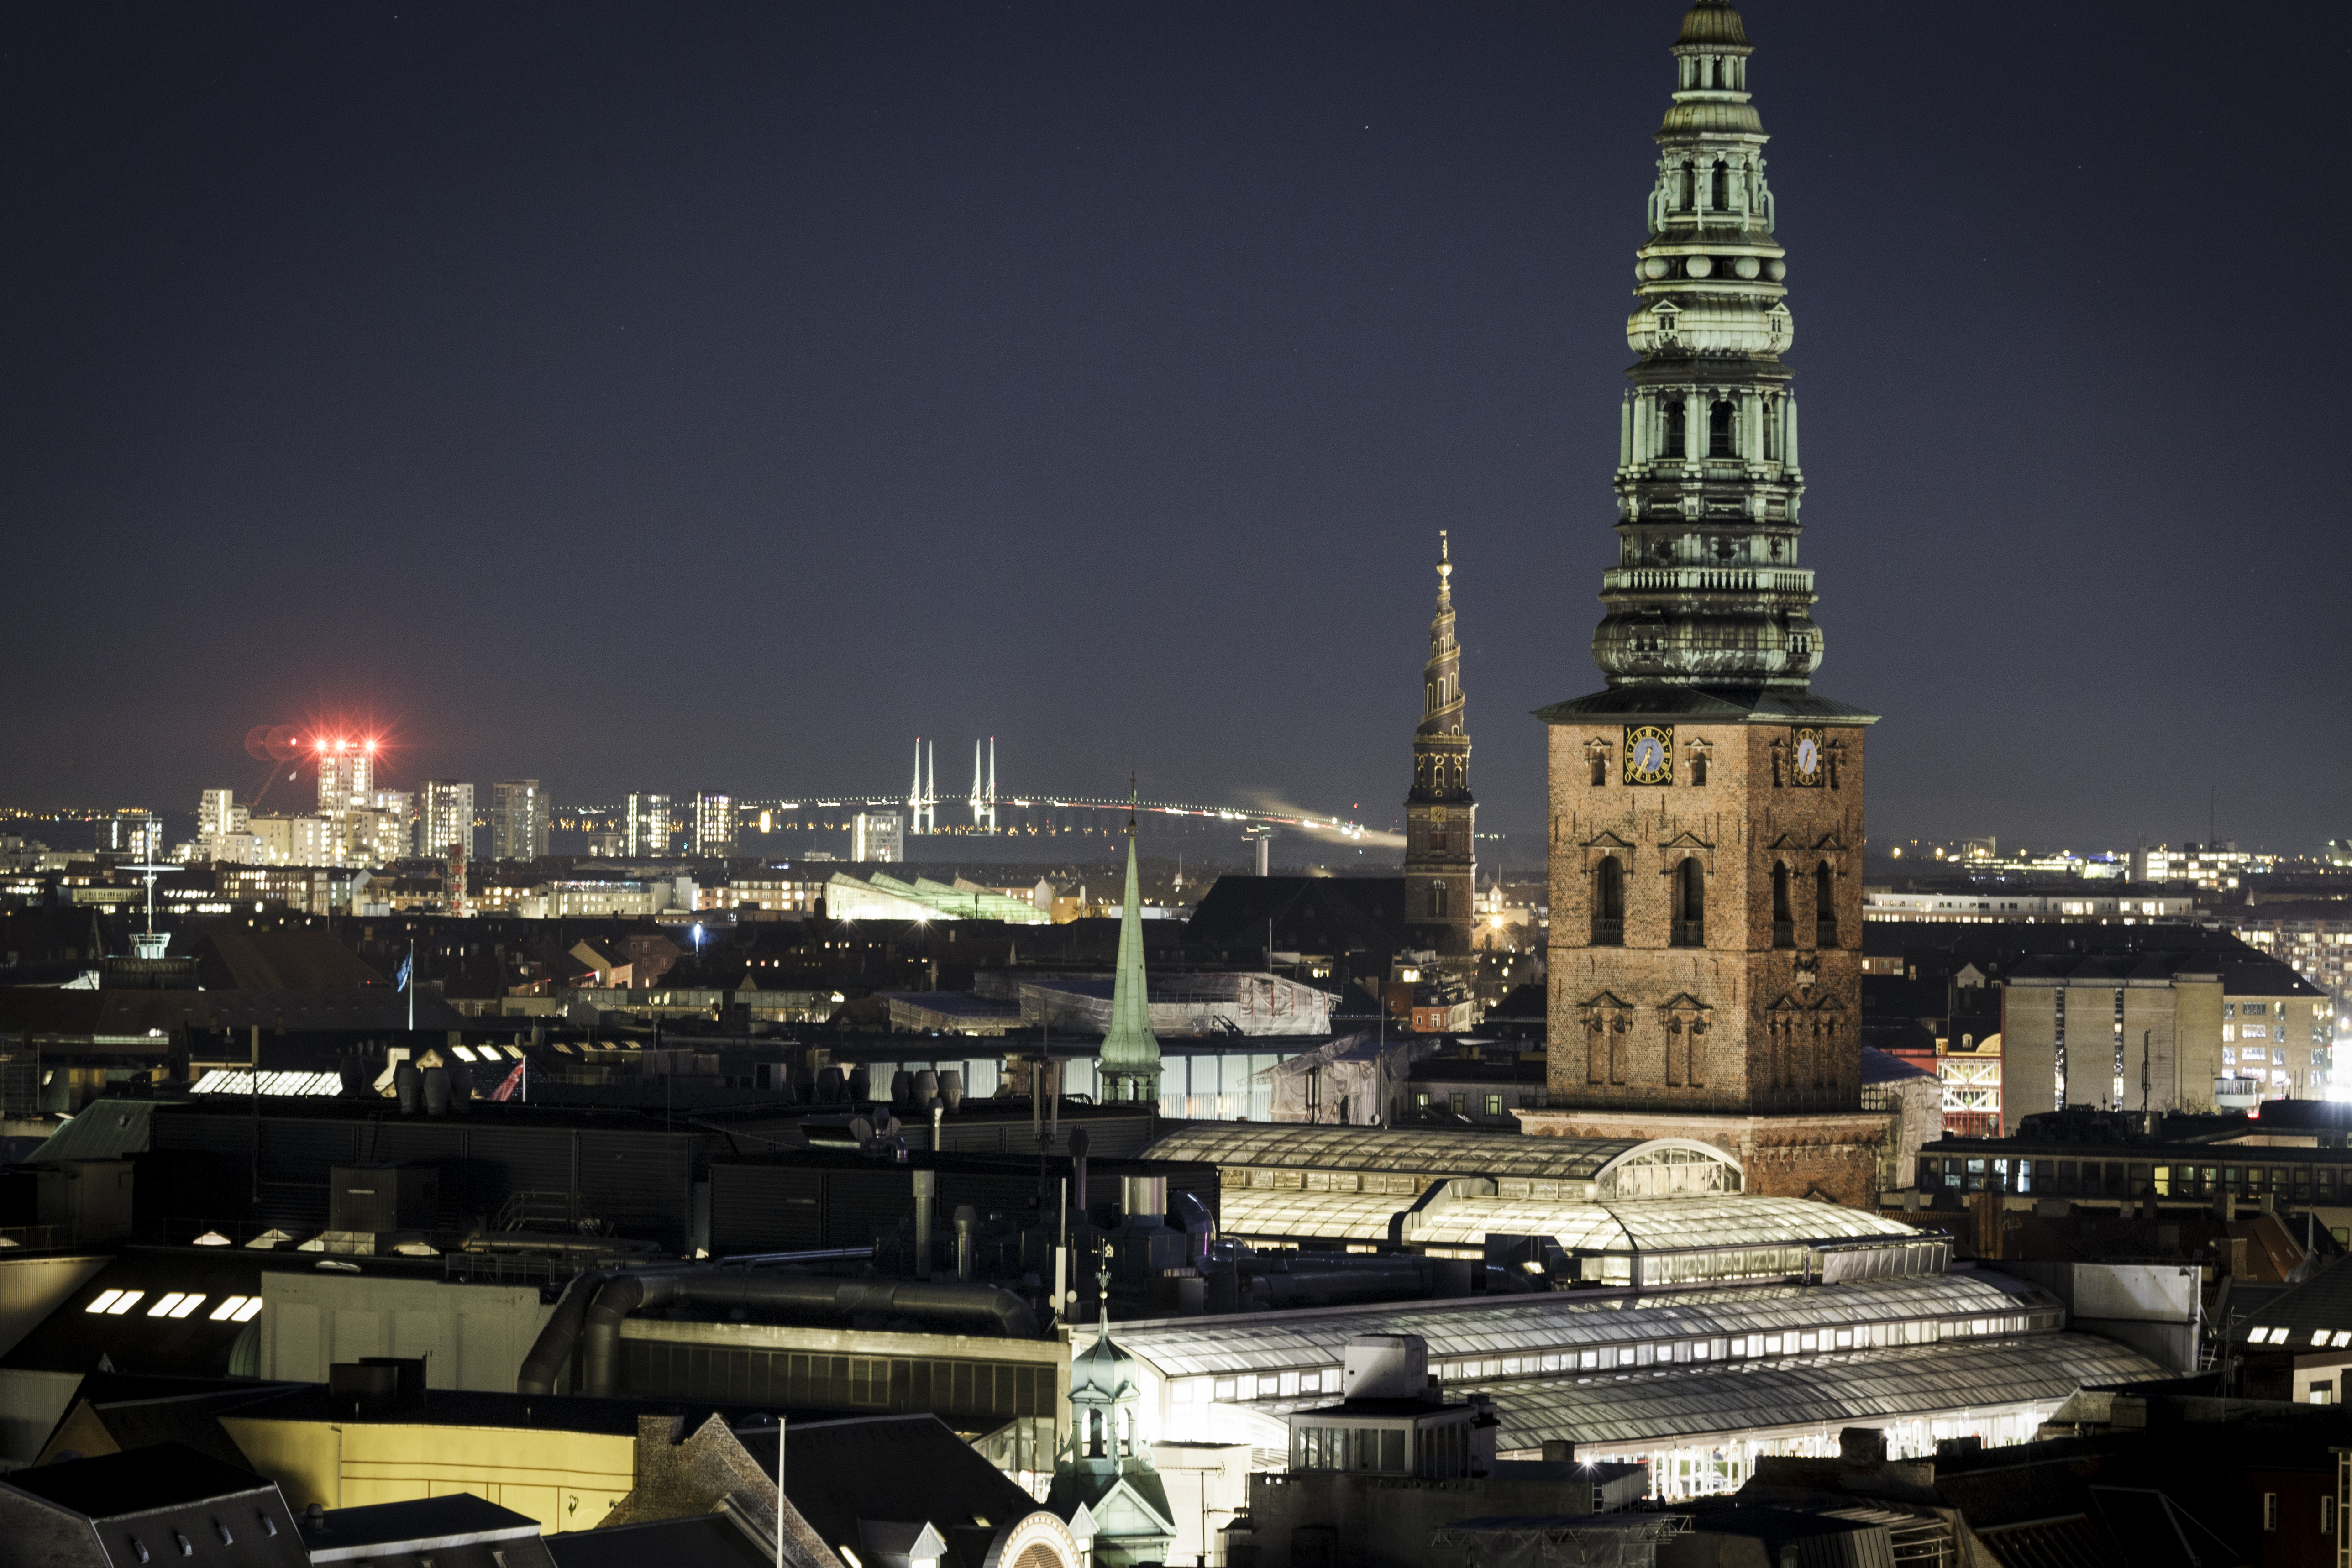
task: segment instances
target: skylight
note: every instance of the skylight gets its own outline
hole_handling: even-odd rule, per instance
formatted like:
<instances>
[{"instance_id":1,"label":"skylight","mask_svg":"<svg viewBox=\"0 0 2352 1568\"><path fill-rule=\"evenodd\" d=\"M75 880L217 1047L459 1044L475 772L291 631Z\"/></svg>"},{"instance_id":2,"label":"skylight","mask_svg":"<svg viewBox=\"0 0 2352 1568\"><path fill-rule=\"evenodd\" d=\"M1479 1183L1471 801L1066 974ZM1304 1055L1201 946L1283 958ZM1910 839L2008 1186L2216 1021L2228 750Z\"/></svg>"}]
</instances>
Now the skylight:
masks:
<instances>
[{"instance_id":1,"label":"skylight","mask_svg":"<svg viewBox=\"0 0 2352 1568\"><path fill-rule=\"evenodd\" d=\"M258 1313L264 1304L263 1299L257 1296L230 1295L225 1299L206 1315L212 1321L247 1322Z\"/></svg>"},{"instance_id":2,"label":"skylight","mask_svg":"<svg viewBox=\"0 0 2352 1568\"><path fill-rule=\"evenodd\" d=\"M121 1315L130 1312L146 1294L143 1291L110 1290L100 1292L85 1309L86 1312Z\"/></svg>"},{"instance_id":3,"label":"skylight","mask_svg":"<svg viewBox=\"0 0 2352 1568\"><path fill-rule=\"evenodd\" d=\"M184 1318L194 1312L206 1299L204 1293L170 1292L158 1299L149 1309L146 1315L155 1317Z\"/></svg>"}]
</instances>

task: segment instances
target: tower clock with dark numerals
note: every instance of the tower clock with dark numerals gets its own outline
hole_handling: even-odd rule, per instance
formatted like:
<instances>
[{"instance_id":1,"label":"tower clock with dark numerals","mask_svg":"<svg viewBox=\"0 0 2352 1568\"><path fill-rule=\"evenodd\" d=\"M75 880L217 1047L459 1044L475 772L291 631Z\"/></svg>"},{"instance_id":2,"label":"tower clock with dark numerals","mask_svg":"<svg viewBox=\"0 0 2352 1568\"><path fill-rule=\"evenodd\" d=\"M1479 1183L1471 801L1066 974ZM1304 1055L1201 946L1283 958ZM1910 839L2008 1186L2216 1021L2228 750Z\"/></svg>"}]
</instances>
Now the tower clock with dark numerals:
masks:
<instances>
[{"instance_id":1,"label":"tower clock with dark numerals","mask_svg":"<svg viewBox=\"0 0 2352 1568\"><path fill-rule=\"evenodd\" d=\"M1674 777L1674 728L1670 726L1626 726L1623 732L1623 778L1626 784L1649 786L1672 784Z\"/></svg>"},{"instance_id":2,"label":"tower clock with dark numerals","mask_svg":"<svg viewBox=\"0 0 2352 1568\"><path fill-rule=\"evenodd\" d=\"M1791 752L1793 781L1799 787L1817 787L1824 783L1825 763L1822 734L1817 727L1800 727L1793 733Z\"/></svg>"}]
</instances>

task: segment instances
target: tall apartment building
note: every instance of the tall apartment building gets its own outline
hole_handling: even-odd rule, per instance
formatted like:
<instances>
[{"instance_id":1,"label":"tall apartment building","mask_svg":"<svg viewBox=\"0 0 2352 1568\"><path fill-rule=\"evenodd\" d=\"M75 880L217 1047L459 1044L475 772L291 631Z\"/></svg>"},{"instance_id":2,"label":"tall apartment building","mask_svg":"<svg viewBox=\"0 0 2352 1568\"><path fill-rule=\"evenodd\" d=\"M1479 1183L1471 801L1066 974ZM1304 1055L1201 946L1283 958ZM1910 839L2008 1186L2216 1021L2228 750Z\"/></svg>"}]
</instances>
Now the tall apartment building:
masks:
<instances>
[{"instance_id":1,"label":"tall apartment building","mask_svg":"<svg viewBox=\"0 0 2352 1568\"><path fill-rule=\"evenodd\" d=\"M247 809L237 804L235 790L231 789L209 789L201 792L197 832L200 838L211 838L246 831L248 819Z\"/></svg>"},{"instance_id":2,"label":"tall apartment building","mask_svg":"<svg viewBox=\"0 0 2352 1568\"><path fill-rule=\"evenodd\" d=\"M538 779L506 779L494 782L490 821L492 858L498 860L535 860L548 853L549 811L545 794Z\"/></svg>"},{"instance_id":3,"label":"tall apartment building","mask_svg":"<svg viewBox=\"0 0 2352 1568\"><path fill-rule=\"evenodd\" d=\"M123 854L142 862L156 862L163 849L161 821L155 813L141 810L119 812L100 824L100 848L104 851Z\"/></svg>"},{"instance_id":4,"label":"tall apartment building","mask_svg":"<svg viewBox=\"0 0 2352 1568\"><path fill-rule=\"evenodd\" d=\"M698 793L695 803L693 853L698 856L730 858L736 851L737 818L735 803L729 794Z\"/></svg>"},{"instance_id":5,"label":"tall apartment building","mask_svg":"<svg viewBox=\"0 0 2352 1568\"><path fill-rule=\"evenodd\" d=\"M254 841L253 859L256 863L283 866L328 867L337 863L336 823L321 815L280 816L262 815L249 818L248 831Z\"/></svg>"},{"instance_id":6,"label":"tall apartment building","mask_svg":"<svg viewBox=\"0 0 2352 1568\"><path fill-rule=\"evenodd\" d=\"M473 858L475 792L472 783L435 779L425 782L416 809L417 833L415 852L423 858L446 860Z\"/></svg>"},{"instance_id":7,"label":"tall apartment building","mask_svg":"<svg viewBox=\"0 0 2352 1568\"><path fill-rule=\"evenodd\" d=\"M374 758L374 741L321 740L316 743L315 754L318 765L318 796L320 814L334 819L349 810L371 808L373 790L373 768Z\"/></svg>"},{"instance_id":8,"label":"tall apartment building","mask_svg":"<svg viewBox=\"0 0 2352 1568\"><path fill-rule=\"evenodd\" d=\"M416 796L407 791L376 789L368 798L372 819L364 834L355 830L350 838L355 849L364 847L365 856L355 862L377 868L413 856L415 852Z\"/></svg>"},{"instance_id":9,"label":"tall apartment building","mask_svg":"<svg viewBox=\"0 0 2352 1568\"><path fill-rule=\"evenodd\" d=\"M623 854L631 858L661 856L668 853L672 828L670 799L666 794L634 792L627 796L623 840Z\"/></svg>"},{"instance_id":10,"label":"tall apartment building","mask_svg":"<svg viewBox=\"0 0 2352 1568\"><path fill-rule=\"evenodd\" d=\"M2324 1098L2328 1086L2331 1036L2326 996L2282 962L2237 958L2224 950L2173 955L2100 955L2028 960L2006 977L2002 1013L2002 1125L2012 1130L2025 1115L2070 1106L2199 1113L2249 1109L2266 1098Z\"/></svg>"},{"instance_id":11,"label":"tall apartment building","mask_svg":"<svg viewBox=\"0 0 2352 1568\"><path fill-rule=\"evenodd\" d=\"M853 817L851 859L855 862L898 862L904 859L903 819L897 810L860 812Z\"/></svg>"}]
</instances>

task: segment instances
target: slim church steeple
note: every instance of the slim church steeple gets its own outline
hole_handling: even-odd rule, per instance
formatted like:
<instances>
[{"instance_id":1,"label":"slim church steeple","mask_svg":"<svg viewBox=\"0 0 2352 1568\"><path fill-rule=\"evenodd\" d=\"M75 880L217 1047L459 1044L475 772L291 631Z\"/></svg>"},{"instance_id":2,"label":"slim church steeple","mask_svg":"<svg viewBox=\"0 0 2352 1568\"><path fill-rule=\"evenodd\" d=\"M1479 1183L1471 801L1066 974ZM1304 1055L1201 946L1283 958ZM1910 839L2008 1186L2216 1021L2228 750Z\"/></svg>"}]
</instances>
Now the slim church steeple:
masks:
<instances>
[{"instance_id":1,"label":"slim church steeple","mask_svg":"<svg viewBox=\"0 0 2352 1568\"><path fill-rule=\"evenodd\" d=\"M1424 667L1424 710L1413 737L1413 780L1407 802L1404 912L1408 938L1449 958L1469 956L1475 887L1475 800L1468 786L1467 767L1471 744L1465 727L1465 705L1451 583L1454 570L1447 534L1441 529L1436 607L1430 627L1430 653Z\"/></svg>"},{"instance_id":2,"label":"slim church steeple","mask_svg":"<svg viewBox=\"0 0 2352 1568\"><path fill-rule=\"evenodd\" d=\"M1110 1023L1097 1061L1106 1100L1158 1103L1161 1068L1160 1045L1150 1026L1149 998L1140 913L1136 819L1131 790L1127 866Z\"/></svg>"}]
</instances>

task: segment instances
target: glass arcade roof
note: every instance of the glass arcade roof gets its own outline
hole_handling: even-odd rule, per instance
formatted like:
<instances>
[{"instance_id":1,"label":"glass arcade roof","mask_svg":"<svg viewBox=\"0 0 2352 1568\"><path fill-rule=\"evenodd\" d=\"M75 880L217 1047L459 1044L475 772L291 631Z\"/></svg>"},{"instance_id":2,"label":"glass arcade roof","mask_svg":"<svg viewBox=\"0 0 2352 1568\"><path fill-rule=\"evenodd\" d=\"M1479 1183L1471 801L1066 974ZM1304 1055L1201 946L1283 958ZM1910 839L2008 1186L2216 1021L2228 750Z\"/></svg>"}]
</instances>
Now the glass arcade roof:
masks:
<instances>
[{"instance_id":1,"label":"glass arcade roof","mask_svg":"<svg viewBox=\"0 0 2352 1568\"><path fill-rule=\"evenodd\" d=\"M1913 1239L1921 1234L1909 1226L1864 1211L1804 1199L1744 1195L1578 1201L1482 1197L1455 1197L1408 1215L1395 1233L1412 1247L1479 1247L1488 1234L1550 1236L1567 1251L1648 1251L1873 1238ZM1409 1206L1397 1195L1291 1191L1228 1187L1221 1193L1221 1228L1230 1236L1271 1239L1306 1239L1377 1243L1391 1240L1393 1219Z\"/></svg>"},{"instance_id":2,"label":"glass arcade roof","mask_svg":"<svg viewBox=\"0 0 2352 1568\"><path fill-rule=\"evenodd\" d=\"M1118 1324L1120 1345L1167 1378L1315 1370L1339 1366L1348 1338L1368 1333L1420 1335L1427 1343L1432 1365L1466 1356L1526 1356L1591 1346L1892 1322L1974 1319L2055 1309L2055 1301L2014 1279L1967 1272L1815 1286L1774 1285L1656 1293L1543 1293L1490 1301L1431 1301Z\"/></svg>"},{"instance_id":3,"label":"glass arcade roof","mask_svg":"<svg viewBox=\"0 0 2352 1568\"><path fill-rule=\"evenodd\" d=\"M1428 1180L1465 1176L1582 1183L1643 1192L1658 1191L1666 1180L1686 1186L1696 1176L1704 1191L1741 1190L1738 1164L1719 1151L1690 1140L1591 1139L1284 1124L1196 1123L1171 1132L1144 1152L1147 1158L1209 1163L1225 1168L1412 1174Z\"/></svg>"},{"instance_id":4,"label":"glass arcade roof","mask_svg":"<svg viewBox=\"0 0 2352 1568\"><path fill-rule=\"evenodd\" d=\"M1448 1384L1448 1394L1491 1393L1500 1423L1498 1448L1535 1448L1547 1439L1565 1437L1583 1446L1661 1444L1715 1435L1748 1437L1776 1427L1841 1425L1935 1412L2063 1400L2082 1386L2167 1376L2156 1363L2118 1343L2090 1334L2063 1333L1725 1364L1614 1379Z\"/></svg>"}]
</instances>

